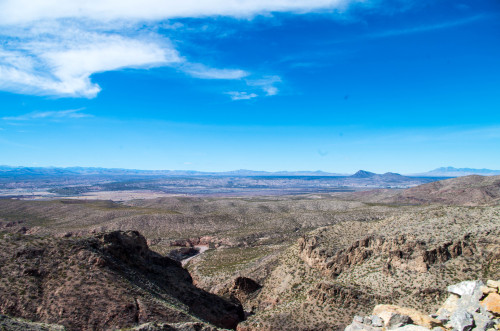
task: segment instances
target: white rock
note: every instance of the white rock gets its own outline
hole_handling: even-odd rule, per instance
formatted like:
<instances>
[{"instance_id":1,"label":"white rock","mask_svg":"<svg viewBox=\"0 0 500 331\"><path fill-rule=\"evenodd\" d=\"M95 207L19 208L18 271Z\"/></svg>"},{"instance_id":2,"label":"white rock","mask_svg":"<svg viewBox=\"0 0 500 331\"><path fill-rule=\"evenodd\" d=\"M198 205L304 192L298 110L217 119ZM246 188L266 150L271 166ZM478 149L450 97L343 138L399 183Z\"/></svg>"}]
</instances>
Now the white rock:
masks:
<instances>
[{"instance_id":1,"label":"white rock","mask_svg":"<svg viewBox=\"0 0 500 331\"><path fill-rule=\"evenodd\" d=\"M465 296L470 296L474 298L477 296L480 296L476 299L478 300L480 299L482 295L481 286L485 286L483 282L479 280L475 280L477 281L464 281L458 284L448 286L447 290L449 291L447 292L453 293L460 296L460 297Z\"/></svg>"},{"instance_id":2,"label":"white rock","mask_svg":"<svg viewBox=\"0 0 500 331\"><path fill-rule=\"evenodd\" d=\"M364 324L354 321L353 322L353 323L347 326L344 331L380 331L383 329L374 327Z\"/></svg>"},{"instance_id":3,"label":"white rock","mask_svg":"<svg viewBox=\"0 0 500 331\"><path fill-rule=\"evenodd\" d=\"M471 330L474 325L474 322L473 315L468 312L465 309L462 308L458 309L451 315L449 324L453 327L454 330L463 331L467 331Z\"/></svg>"},{"instance_id":4,"label":"white rock","mask_svg":"<svg viewBox=\"0 0 500 331\"><path fill-rule=\"evenodd\" d=\"M457 295L452 293L443 304L439 310L437 311L437 315L448 318L458 307L458 303L460 299L461 298Z\"/></svg>"},{"instance_id":5,"label":"white rock","mask_svg":"<svg viewBox=\"0 0 500 331\"><path fill-rule=\"evenodd\" d=\"M392 329L392 330L405 331L428 331L431 330L425 327L411 324L401 327Z\"/></svg>"},{"instance_id":6,"label":"white rock","mask_svg":"<svg viewBox=\"0 0 500 331\"><path fill-rule=\"evenodd\" d=\"M486 316L483 315L479 313L473 313L473 315L475 326L473 329L475 331L485 331L489 329L494 327L495 323L495 322Z\"/></svg>"},{"instance_id":7,"label":"white rock","mask_svg":"<svg viewBox=\"0 0 500 331\"><path fill-rule=\"evenodd\" d=\"M376 327L383 327L384 321L378 316L371 316L371 324Z\"/></svg>"}]
</instances>

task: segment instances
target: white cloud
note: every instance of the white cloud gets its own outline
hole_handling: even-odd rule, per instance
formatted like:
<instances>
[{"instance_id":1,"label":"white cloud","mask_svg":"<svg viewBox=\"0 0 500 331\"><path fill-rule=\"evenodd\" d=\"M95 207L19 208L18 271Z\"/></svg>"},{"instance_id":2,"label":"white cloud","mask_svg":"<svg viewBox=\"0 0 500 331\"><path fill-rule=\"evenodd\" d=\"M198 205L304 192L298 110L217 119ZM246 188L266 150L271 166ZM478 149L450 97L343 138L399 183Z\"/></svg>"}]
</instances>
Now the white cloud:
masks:
<instances>
[{"instance_id":1,"label":"white cloud","mask_svg":"<svg viewBox=\"0 0 500 331\"><path fill-rule=\"evenodd\" d=\"M302 13L324 10L344 11L350 4L366 1L362 0L185 0L87 0L83 1L51 0L38 1L28 0L0 0L0 89L20 93L91 98L96 96L101 89L91 78L93 74L125 68L149 68L161 66L175 67L193 77L203 79L224 79L235 80L247 77L251 74L241 69L212 68L200 63L193 63L181 56L168 39L151 32L140 34L137 27L147 25L157 25L174 30L183 26L179 22L171 25L160 21L174 18L220 16L247 17L274 12L287 12ZM247 81L247 85L259 87L269 96L277 94L278 90L271 79L270 81ZM247 93L245 97L254 96Z\"/></svg>"},{"instance_id":2,"label":"white cloud","mask_svg":"<svg viewBox=\"0 0 500 331\"><path fill-rule=\"evenodd\" d=\"M240 79L245 77L249 75L249 73L245 71L238 69L220 69L208 67L202 64L194 63L186 63L179 68L184 71L188 74L194 77L202 79L230 79L228 80L236 79Z\"/></svg>"},{"instance_id":3,"label":"white cloud","mask_svg":"<svg viewBox=\"0 0 500 331\"><path fill-rule=\"evenodd\" d=\"M57 120L64 119L74 119L88 117L92 117L92 115L80 112L85 108L81 108L77 109L73 109L54 111L41 111L33 112L26 114L18 116L4 117L1 119L8 121L25 121L45 119Z\"/></svg>"},{"instance_id":4,"label":"white cloud","mask_svg":"<svg viewBox=\"0 0 500 331\"><path fill-rule=\"evenodd\" d=\"M278 88L273 85L282 81L280 77L278 76L266 76L266 77L259 79L251 80L247 80L247 85L261 88L266 94L268 96L273 96L277 94L279 92Z\"/></svg>"},{"instance_id":5,"label":"white cloud","mask_svg":"<svg viewBox=\"0 0 500 331\"><path fill-rule=\"evenodd\" d=\"M90 79L93 74L125 68L149 68L161 66L175 67L193 77L203 79L240 79L250 74L242 69L222 69L214 68L198 63L191 63L185 57L181 56L168 39L153 33L138 35L131 34L127 25L122 26L123 31L108 32L108 26L94 28L85 23L73 22L44 22L33 26L9 27L0 32L0 56L0 90L31 94L94 98L102 89Z\"/></svg>"},{"instance_id":6,"label":"white cloud","mask_svg":"<svg viewBox=\"0 0 500 331\"><path fill-rule=\"evenodd\" d=\"M258 97L258 95L254 93L242 92L234 91L230 91L232 92L227 92L228 96L229 94L231 98L233 101L242 100L248 100L253 98Z\"/></svg>"},{"instance_id":7,"label":"white cloud","mask_svg":"<svg viewBox=\"0 0 500 331\"><path fill-rule=\"evenodd\" d=\"M302 13L323 10L332 10L343 11L352 3L366 2L363 0L228 0L95 0L76 1L60 0L45 0L41 1L25 0L2 0L0 4L0 22L7 24L17 24L42 20L50 20L62 18L71 18L101 20L159 20L173 18L219 16L246 17L272 12L289 12Z\"/></svg>"},{"instance_id":8,"label":"white cloud","mask_svg":"<svg viewBox=\"0 0 500 331\"><path fill-rule=\"evenodd\" d=\"M184 61L173 47L166 42L160 43L150 37L140 39L78 28L55 24L33 28L8 30L9 36L0 51L0 89L11 91L34 94L85 97L95 97L100 90L99 86L91 81L90 76L95 73L126 68L140 68L174 64Z\"/></svg>"}]
</instances>

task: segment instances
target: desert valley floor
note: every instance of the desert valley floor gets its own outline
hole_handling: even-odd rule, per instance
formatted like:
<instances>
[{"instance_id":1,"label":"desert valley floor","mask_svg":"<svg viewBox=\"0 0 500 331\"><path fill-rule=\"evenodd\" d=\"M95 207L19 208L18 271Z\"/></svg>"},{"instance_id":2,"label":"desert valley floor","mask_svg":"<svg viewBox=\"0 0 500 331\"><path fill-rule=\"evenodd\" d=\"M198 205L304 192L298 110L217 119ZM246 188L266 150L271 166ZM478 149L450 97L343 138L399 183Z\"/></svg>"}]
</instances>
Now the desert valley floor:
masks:
<instances>
[{"instance_id":1,"label":"desert valley floor","mask_svg":"<svg viewBox=\"0 0 500 331\"><path fill-rule=\"evenodd\" d=\"M500 279L500 177L467 176L400 189L351 190L280 195L270 194L213 195L161 194L146 197L131 189L107 190L100 198L71 192L72 196L59 196L34 199L6 196L0 200L0 325L6 330L111 330L115 329L156 330L214 330L224 328L241 330L341 330L351 323L354 315L369 314L376 304L394 304L417 309L429 314L442 305L447 296L446 286L466 280Z\"/></svg>"}]
</instances>

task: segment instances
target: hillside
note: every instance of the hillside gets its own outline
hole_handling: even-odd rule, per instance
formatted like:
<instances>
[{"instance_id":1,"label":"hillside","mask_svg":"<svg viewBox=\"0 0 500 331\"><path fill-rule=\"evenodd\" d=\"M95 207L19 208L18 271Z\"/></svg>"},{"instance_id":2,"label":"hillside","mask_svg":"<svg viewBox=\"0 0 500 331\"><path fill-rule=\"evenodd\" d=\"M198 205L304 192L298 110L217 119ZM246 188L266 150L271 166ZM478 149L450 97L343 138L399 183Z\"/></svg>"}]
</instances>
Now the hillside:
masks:
<instances>
[{"instance_id":1,"label":"hillside","mask_svg":"<svg viewBox=\"0 0 500 331\"><path fill-rule=\"evenodd\" d=\"M254 307L256 314L238 326L238 330L323 330L342 329L351 321L354 314L368 314L377 303L396 304L418 309L430 313L444 302L446 293L443 289L450 284L469 279L500 278L500 209L487 207L472 209L465 207L429 207L417 212L399 213L379 221L363 222L346 222L318 229L303 236L277 259L270 275L262 284L262 288L247 302L243 302L245 307Z\"/></svg>"},{"instance_id":2,"label":"hillside","mask_svg":"<svg viewBox=\"0 0 500 331\"><path fill-rule=\"evenodd\" d=\"M434 182L407 189L401 192L393 197L386 200L386 202L413 204L427 204L436 203L452 205L462 205L471 206L485 204L497 204L500 200L500 176L494 176L488 177L484 176L473 175Z\"/></svg>"},{"instance_id":3,"label":"hillside","mask_svg":"<svg viewBox=\"0 0 500 331\"><path fill-rule=\"evenodd\" d=\"M469 279L498 279L500 275L500 207L495 199L476 199L471 207L470 191L494 192L498 178L473 176L448 180L407 190L384 189L372 191L281 196L199 197L175 196L124 201L104 201L73 199L28 201L12 199L0 199L0 243L4 249L0 253L0 314L8 315L5 323L28 323L12 317L64 326L70 329L111 329L116 326L144 330L159 330L167 323L166 329L194 330L218 327L235 327L241 331L282 330L339 330L351 322L354 314L368 314L377 303L394 304L429 311L444 303L446 285ZM420 192L426 200L397 200L410 196L408 192ZM181 261L186 269L180 268L180 263L165 256Z\"/></svg>"},{"instance_id":4,"label":"hillside","mask_svg":"<svg viewBox=\"0 0 500 331\"><path fill-rule=\"evenodd\" d=\"M99 330L131 327L148 322L178 323L183 322L207 322L219 327L234 328L244 317L241 306L199 289L192 284L191 276L177 262L149 250L145 238L135 231L98 234L88 238L56 238L3 233L1 240L0 263L1 268L0 291L0 313L38 322L60 324L71 330Z\"/></svg>"}]
</instances>

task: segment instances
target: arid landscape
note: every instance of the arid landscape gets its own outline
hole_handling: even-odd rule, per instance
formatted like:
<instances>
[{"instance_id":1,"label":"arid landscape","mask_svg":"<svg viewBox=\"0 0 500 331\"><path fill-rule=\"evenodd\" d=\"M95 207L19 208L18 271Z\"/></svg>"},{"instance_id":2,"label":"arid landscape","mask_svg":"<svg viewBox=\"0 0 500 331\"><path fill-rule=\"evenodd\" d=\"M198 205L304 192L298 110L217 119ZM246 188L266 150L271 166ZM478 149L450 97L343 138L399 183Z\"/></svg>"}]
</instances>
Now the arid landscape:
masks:
<instances>
[{"instance_id":1,"label":"arid landscape","mask_svg":"<svg viewBox=\"0 0 500 331\"><path fill-rule=\"evenodd\" d=\"M70 197L44 196L34 199L19 196L0 199L0 239L3 248L0 255L0 325L6 330L105 330L122 329L153 330L212 330L223 328L242 330L341 330L351 323L355 315L369 314L377 304L391 304L417 309L429 314L441 306L447 297L446 286L468 280L500 279L500 177L475 175L431 182L405 189L362 189L345 185L342 191L324 192L320 186L316 193L262 195L262 185L251 194L243 187L243 194L161 194L156 197L134 196L137 186L110 191L99 199L74 191ZM45 182L53 190L66 191L68 186ZM302 180L292 182L302 186Z\"/></svg>"},{"instance_id":2,"label":"arid landscape","mask_svg":"<svg viewBox=\"0 0 500 331\"><path fill-rule=\"evenodd\" d=\"M500 0L0 0L0 331L500 331Z\"/></svg>"}]
</instances>

